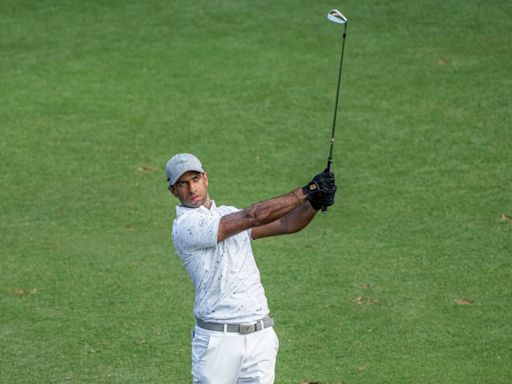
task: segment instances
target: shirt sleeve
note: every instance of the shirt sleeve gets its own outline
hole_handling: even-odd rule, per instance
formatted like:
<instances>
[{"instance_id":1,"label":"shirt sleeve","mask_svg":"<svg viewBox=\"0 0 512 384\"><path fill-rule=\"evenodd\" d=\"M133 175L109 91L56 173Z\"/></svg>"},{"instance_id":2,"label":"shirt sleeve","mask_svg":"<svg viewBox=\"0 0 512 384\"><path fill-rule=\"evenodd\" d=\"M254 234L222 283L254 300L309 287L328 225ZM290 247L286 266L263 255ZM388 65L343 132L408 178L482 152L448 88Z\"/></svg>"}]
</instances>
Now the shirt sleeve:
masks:
<instances>
[{"instance_id":1,"label":"shirt sleeve","mask_svg":"<svg viewBox=\"0 0 512 384\"><path fill-rule=\"evenodd\" d=\"M176 246L186 252L194 251L198 249L215 247L217 244L218 230L221 217L202 214L194 212L190 214L181 216L175 223L173 227L173 240Z\"/></svg>"}]
</instances>

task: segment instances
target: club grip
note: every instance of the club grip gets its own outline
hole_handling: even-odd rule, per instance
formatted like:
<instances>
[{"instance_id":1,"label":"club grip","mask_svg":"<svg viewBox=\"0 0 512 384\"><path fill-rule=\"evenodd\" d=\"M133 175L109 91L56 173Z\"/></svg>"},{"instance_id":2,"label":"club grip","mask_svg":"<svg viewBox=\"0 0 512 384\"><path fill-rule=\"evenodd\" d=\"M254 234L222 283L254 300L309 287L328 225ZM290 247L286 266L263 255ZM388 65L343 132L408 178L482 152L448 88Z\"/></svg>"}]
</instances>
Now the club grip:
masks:
<instances>
[{"instance_id":1,"label":"club grip","mask_svg":"<svg viewBox=\"0 0 512 384\"><path fill-rule=\"evenodd\" d=\"M331 172L332 160L333 159L329 158L327 164L327 168L326 166L325 172ZM328 207L326 206L322 206L321 210L322 212L322 214L326 214L327 212Z\"/></svg>"}]
</instances>

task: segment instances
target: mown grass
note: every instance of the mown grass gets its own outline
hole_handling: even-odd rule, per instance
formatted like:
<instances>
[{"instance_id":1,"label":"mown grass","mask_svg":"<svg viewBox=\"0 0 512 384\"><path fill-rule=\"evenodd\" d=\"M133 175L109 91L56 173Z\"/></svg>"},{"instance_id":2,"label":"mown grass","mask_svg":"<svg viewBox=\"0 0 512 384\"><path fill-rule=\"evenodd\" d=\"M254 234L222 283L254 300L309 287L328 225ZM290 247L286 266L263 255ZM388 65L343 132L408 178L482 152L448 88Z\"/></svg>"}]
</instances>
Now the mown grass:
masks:
<instances>
[{"instance_id":1,"label":"mown grass","mask_svg":"<svg viewBox=\"0 0 512 384\"><path fill-rule=\"evenodd\" d=\"M511 80L510 76L512 8L506 1L431 1L423 3L293 2L145 2L7 1L0 2L0 114L2 166L1 180L0 379L1 383L190 383L190 332L192 325L192 285L173 250L169 232L176 202L168 196L163 173L165 161L176 151L191 151L204 160L210 176L212 197L218 202L242 206L285 192L308 181L326 163L340 43L337 27L324 20L326 10L338 6L349 20L334 168L340 189L336 205L301 234L255 242L254 247L281 341L276 383L509 383L512 379L511 320L512 279Z\"/></svg>"}]
</instances>

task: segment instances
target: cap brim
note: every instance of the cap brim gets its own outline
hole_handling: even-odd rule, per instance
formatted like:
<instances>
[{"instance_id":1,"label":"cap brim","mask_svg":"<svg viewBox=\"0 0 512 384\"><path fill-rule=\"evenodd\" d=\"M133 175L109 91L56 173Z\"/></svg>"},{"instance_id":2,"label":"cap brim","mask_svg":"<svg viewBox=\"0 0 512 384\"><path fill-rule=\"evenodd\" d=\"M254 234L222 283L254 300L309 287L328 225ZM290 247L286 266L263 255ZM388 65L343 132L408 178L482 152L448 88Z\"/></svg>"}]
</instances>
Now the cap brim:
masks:
<instances>
[{"instance_id":1,"label":"cap brim","mask_svg":"<svg viewBox=\"0 0 512 384\"><path fill-rule=\"evenodd\" d=\"M169 185L170 187L174 186L177 181L186 173L188 172L192 172L205 173L204 169L202 168L194 168L192 169L184 170L182 173L173 180L168 179Z\"/></svg>"}]
</instances>

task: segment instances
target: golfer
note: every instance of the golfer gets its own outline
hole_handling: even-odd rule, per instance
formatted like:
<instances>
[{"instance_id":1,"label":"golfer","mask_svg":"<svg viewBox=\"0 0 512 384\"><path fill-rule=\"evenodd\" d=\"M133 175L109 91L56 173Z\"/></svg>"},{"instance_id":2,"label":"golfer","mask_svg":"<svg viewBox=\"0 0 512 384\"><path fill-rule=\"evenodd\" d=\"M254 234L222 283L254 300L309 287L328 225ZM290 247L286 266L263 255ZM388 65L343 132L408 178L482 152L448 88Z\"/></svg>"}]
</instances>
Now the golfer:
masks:
<instances>
[{"instance_id":1,"label":"golfer","mask_svg":"<svg viewBox=\"0 0 512 384\"><path fill-rule=\"evenodd\" d=\"M172 238L177 253L183 262L195 286L195 298L194 311L196 322L192 342L192 371L193 383L207 384L274 383L275 365L279 342L273 328L274 321L271 317L259 272L252 252L251 241L265 237L297 232L309 224L319 209L333 204L336 190L334 175L329 172L323 172L315 176L308 185L275 198L254 204L244 209L221 205L217 206L208 193L208 176L198 158L191 154L181 153L172 157L165 165L169 191L182 203L176 207L177 215L172 226Z\"/></svg>"}]
</instances>

